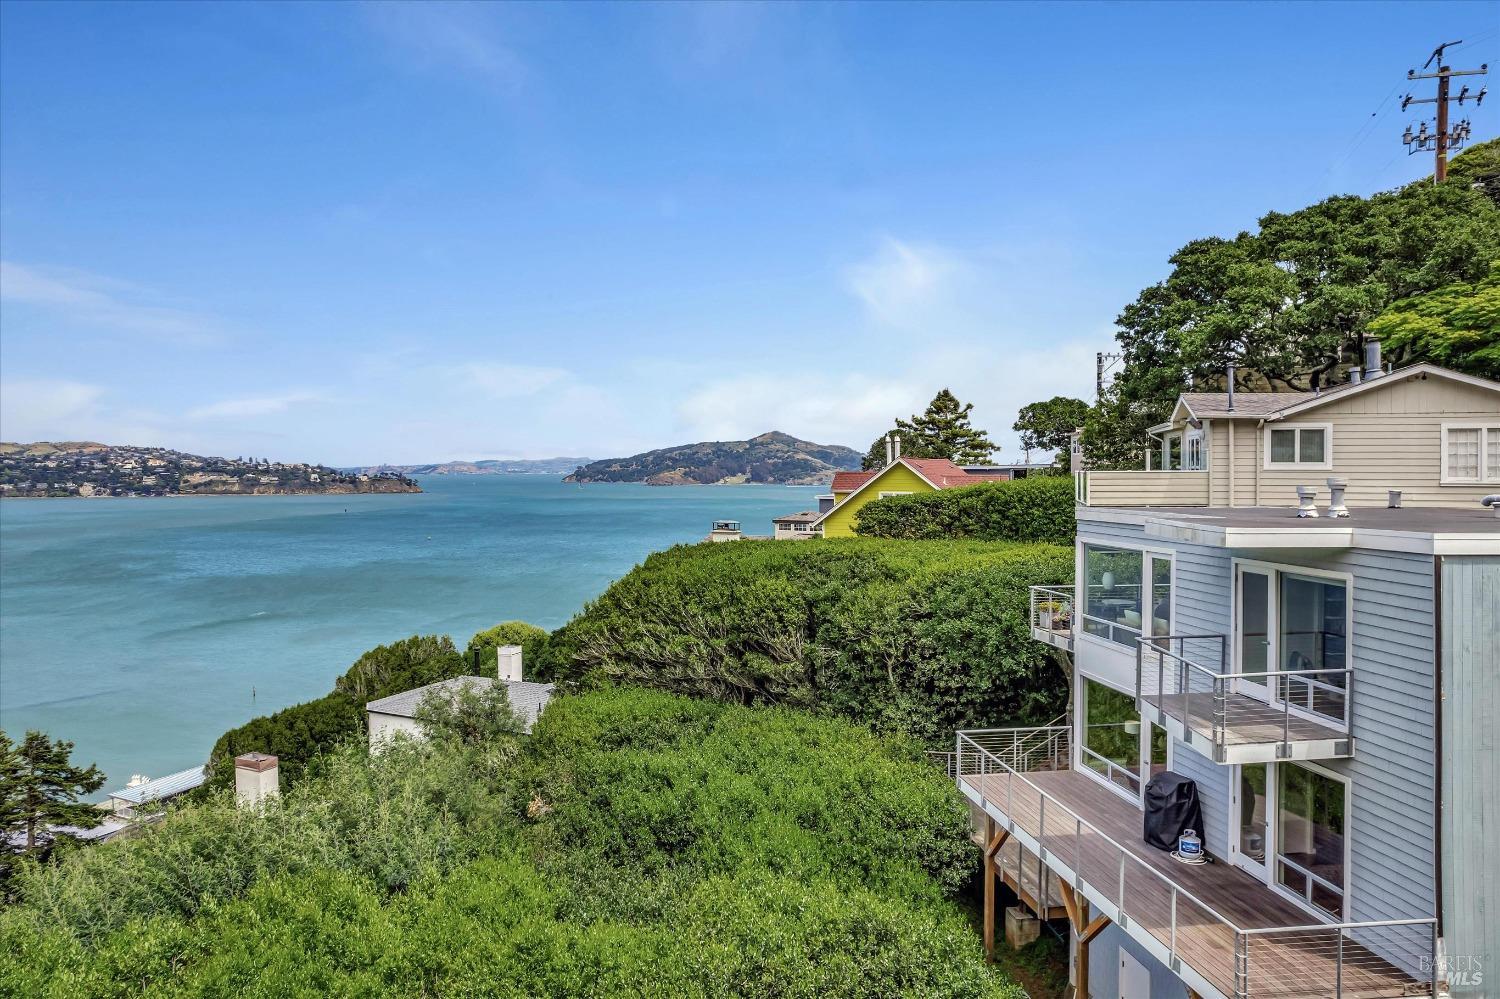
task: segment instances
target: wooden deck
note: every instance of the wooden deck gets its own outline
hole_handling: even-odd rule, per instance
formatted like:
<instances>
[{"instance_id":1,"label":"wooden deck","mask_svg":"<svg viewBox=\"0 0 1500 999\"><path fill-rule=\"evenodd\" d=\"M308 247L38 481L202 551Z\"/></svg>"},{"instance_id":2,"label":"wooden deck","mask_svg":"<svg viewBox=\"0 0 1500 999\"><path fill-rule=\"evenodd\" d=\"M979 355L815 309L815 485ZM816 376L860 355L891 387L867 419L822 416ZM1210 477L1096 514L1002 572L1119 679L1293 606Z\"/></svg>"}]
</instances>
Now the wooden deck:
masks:
<instances>
[{"instance_id":1,"label":"wooden deck","mask_svg":"<svg viewBox=\"0 0 1500 999\"><path fill-rule=\"evenodd\" d=\"M1350 736L1341 725L1331 720L1325 724L1292 712L1287 729L1283 727L1286 720L1282 709L1244 694L1234 693L1226 697L1224 746L1280 744L1285 736L1292 742L1344 740ZM1214 700L1210 693L1156 695L1143 692L1141 700L1182 722L1193 731L1211 739L1214 727Z\"/></svg>"},{"instance_id":2,"label":"wooden deck","mask_svg":"<svg viewBox=\"0 0 1500 999\"><path fill-rule=\"evenodd\" d=\"M1121 852L1106 836L1126 850L1123 881L1124 905L1133 932L1148 932L1227 996L1235 996L1235 931L1181 892L1189 893L1243 929L1316 925L1317 919L1245 872L1223 862L1194 866L1182 864L1142 842L1142 812L1084 773L1066 770L1027 774L1027 779L1053 799L1046 804L1046 830L1042 830L1040 797L1034 788L1005 774L962 777L963 784L979 792L1029 836L1042 840L1048 854L1078 871L1085 883L1116 906L1121 895ZM1250 997L1343 997L1347 999L1375 999L1431 994L1430 984L1419 982L1345 935L1343 946L1342 980L1339 984L1339 933L1330 929L1293 934L1249 935L1248 966ZM1391 939L1369 941L1386 952L1411 953ZM1172 885L1178 886L1175 941L1173 937ZM1075 816L1087 820L1080 835ZM1350 931L1358 935L1396 931Z\"/></svg>"}]
</instances>

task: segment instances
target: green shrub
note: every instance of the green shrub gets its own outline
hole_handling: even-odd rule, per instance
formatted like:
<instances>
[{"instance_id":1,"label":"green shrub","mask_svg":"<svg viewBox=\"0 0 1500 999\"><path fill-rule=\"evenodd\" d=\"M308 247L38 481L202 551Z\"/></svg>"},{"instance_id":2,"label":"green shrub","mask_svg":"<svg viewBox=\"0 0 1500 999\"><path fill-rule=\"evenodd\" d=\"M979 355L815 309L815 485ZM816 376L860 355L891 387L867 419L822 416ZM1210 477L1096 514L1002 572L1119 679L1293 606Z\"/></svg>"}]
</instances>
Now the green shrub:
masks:
<instances>
[{"instance_id":1,"label":"green shrub","mask_svg":"<svg viewBox=\"0 0 1500 999\"><path fill-rule=\"evenodd\" d=\"M941 491L888 497L868 503L857 512L855 530L860 536L907 540L964 539L995 541L1047 541L1070 545L1076 533L1074 484L1071 476L1037 475L1011 481L988 483Z\"/></svg>"},{"instance_id":2,"label":"green shrub","mask_svg":"<svg viewBox=\"0 0 1500 999\"><path fill-rule=\"evenodd\" d=\"M548 674L573 681L623 680L669 691L739 703L771 703L812 708L946 745L956 728L1051 719L1067 703L1067 676L1054 656L1029 637L1028 585L1070 582L1073 568L1072 550L1052 545L1011 545L971 542L904 542L846 539L837 541L763 542L685 546L652 555L555 634L548 649Z\"/></svg>"},{"instance_id":3,"label":"green shrub","mask_svg":"<svg viewBox=\"0 0 1500 999\"><path fill-rule=\"evenodd\" d=\"M205 805L179 806L141 835L71 855L52 868L23 865L17 904L0 913L0 994L51 996L214 996L429 995L713 997L1019 999L1021 990L984 962L977 934L951 895L976 864L960 797L907 740L877 737L861 726L786 709L746 708L628 688L553 700L531 739L473 747L399 742L375 758L354 740L329 753L322 767L264 809L239 809L222 792Z\"/></svg>"},{"instance_id":4,"label":"green shrub","mask_svg":"<svg viewBox=\"0 0 1500 999\"><path fill-rule=\"evenodd\" d=\"M497 665L495 656L486 654L504 645L518 645L522 647L523 668L526 672L526 678L531 680L533 665L541 663L550 634L542 628L520 621L508 621L477 633L469 640L464 654L472 664L475 654L479 654L481 658L477 672L484 676Z\"/></svg>"}]
</instances>

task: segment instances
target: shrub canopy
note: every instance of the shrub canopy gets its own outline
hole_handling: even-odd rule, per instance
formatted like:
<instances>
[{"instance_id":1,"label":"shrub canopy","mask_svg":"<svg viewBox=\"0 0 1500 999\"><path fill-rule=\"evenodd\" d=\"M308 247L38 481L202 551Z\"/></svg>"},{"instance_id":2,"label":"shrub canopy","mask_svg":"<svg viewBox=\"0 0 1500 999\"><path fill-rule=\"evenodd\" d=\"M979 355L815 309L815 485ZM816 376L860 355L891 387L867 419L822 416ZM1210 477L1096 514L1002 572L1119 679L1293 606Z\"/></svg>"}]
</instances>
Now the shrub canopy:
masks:
<instances>
[{"instance_id":1,"label":"shrub canopy","mask_svg":"<svg viewBox=\"0 0 1500 999\"><path fill-rule=\"evenodd\" d=\"M496 995L500 996L911 997L1019 999L1022 991L983 961L978 936L950 895L976 863L958 794L908 741L879 737L848 723L784 709L752 709L626 688L555 699L529 739L441 747L402 740L373 759L355 739L329 753L324 766L261 810L236 808L226 790L204 804L179 806L141 836L70 855L54 866L22 865L16 905L0 913L0 994L62 996Z\"/></svg>"},{"instance_id":2,"label":"shrub canopy","mask_svg":"<svg viewBox=\"0 0 1500 999\"><path fill-rule=\"evenodd\" d=\"M1076 531L1074 485L1070 475L1037 475L1015 480L987 483L935 492L891 496L868 503L858 511L855 529L859 536L909 540L964 539L989 541L1048 542L1071 545Z\"/></svg>"}]
</instances>

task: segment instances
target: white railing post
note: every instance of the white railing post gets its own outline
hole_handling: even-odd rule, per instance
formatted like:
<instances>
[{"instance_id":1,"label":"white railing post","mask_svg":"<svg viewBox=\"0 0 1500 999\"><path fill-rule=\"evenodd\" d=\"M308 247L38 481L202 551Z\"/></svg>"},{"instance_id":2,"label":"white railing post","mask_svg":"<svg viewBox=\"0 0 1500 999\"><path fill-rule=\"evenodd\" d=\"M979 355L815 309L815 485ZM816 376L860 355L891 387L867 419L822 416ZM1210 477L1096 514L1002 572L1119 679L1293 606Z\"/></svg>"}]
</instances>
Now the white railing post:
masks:
<instances>
[{"instance_id":1,"label":"white railing post","mask_svg":"<svg viewBox=\"0 0 1500 999\"><path fill-rule=\"evenodd\" d=\"M1119 922L1122 927L1127 923L1124 904L1125 898L1125 853L1121 849L1119 856L1118 893L1117 900Z\"/></svg>"},{"instance_id":2,"label":"white railing post","mask_svg":"<svg viewBox=\"0 0 1500 999\"><path fill-rule=\"evenodd\" d=\"M1047 798L1043 795L1039 800L1038 858L1043 858L1046 853L1045 828L1045 807Z\"/></svg>"},{"instance_id":3,"label":"white railing post","mask_svg":"<svg viewBox=\"0 0 1500 999\"><path fill-rule=\"evenodd\" d=\"M1169 955L1175 963L1176 958L1177 942L1177 922L1178 888L1173 884L1170 901L1170 932Z\"/></svg>"},{"instance_id":4,"label":"white railing post","mask_svg":"<svg viewBox=\"0 0 1500 999\"><path fill-rule=\"evenodd\" d=\"M1337 940L1336 974L1335 991L1335 999L1342 999L1343 995L1344 936L1344 930L1336 930Z\"/></svg>"}]
</instances>

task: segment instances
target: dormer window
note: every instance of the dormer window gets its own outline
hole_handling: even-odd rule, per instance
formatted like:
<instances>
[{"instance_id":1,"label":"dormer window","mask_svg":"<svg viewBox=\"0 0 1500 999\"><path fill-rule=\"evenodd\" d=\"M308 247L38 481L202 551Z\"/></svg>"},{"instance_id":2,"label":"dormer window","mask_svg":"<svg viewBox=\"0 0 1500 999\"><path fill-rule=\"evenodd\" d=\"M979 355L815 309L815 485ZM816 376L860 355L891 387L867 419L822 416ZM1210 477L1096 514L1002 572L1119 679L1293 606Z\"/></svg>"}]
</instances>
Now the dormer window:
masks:
<instances>
[{"instance_id":1,"label":"dormer window","mask_svg":"<svg viewBox=\"0 0 1500 999\"><path fill-rule=\"evenodd\" d=\"M1299 425L1267 426L1265 433L1265 467L1269 469L1280 468L1304 468L1327 469L1332 468L1331 453L1331 440L1332 428L1330 424L1297 424Z\"/></svg>"}]
</instances>

